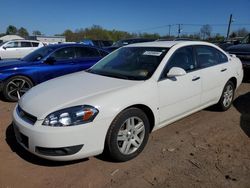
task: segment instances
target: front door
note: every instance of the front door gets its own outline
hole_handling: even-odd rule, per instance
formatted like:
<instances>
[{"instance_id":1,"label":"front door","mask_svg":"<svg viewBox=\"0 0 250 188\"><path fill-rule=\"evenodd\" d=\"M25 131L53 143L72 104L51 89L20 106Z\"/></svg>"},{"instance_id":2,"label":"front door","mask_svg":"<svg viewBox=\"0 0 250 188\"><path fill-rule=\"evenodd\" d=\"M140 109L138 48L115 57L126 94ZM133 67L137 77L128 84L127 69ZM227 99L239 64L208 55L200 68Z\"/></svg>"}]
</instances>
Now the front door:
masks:
<instances>
[{"instance_id":1,"label":"front door","mask_svg":"<svg viewBox=\"0 0 250 188\"><path fill-rule=\"evenodd\" d=\"M193 53L193 48L189 46L190 47L184 47L177 50L172 56L168 62L163 72L160 80L158 83L159 102L159 106L160 124L174 120L183 115L199 107L200 106L201 90L201 77L200 72L197 68ZM167 75L168 71L173 67L178 67L182 68L186 71L186 75L176 77L172 78L168 78Z\"/></svg>"}]
</instances>

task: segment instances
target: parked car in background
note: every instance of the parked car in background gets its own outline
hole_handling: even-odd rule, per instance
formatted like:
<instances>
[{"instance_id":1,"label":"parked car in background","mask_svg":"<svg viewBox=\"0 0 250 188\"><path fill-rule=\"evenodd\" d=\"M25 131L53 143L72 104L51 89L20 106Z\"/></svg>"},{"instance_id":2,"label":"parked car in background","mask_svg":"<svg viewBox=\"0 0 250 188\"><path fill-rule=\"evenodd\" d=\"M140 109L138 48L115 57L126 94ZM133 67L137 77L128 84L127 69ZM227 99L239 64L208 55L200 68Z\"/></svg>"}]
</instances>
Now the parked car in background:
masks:
<instances>
[{"instance_id":1,"label":"parked car in background","mask_svg":"<svg viewBox=\"0 0 250 188\"><path fill-rule=\"evenodd\" d=\"M139 38L134 38L130 39L126 39L120 40L116 42L111 46L110 47L106 47L105 49L111 52L123 46L130 44L138 43L147 42L155 41L155 39Z\"/></svg>"},{"instance_id":2,"label":"parked car in background","mask_svg":"<svg viewBox=\"0 0 250 188\"><path fill-rule=\"evenodd\" d=\"M108 54L105 50L80 44L59 44L57 45L49 45L38 49L20 60L10 61L1 61L0 66L0 91L7 100L11 101L15 101L32 87L40 83L53 78L67 74L87 69L93 65L102 58Z\"/></svg>"},{"instance_id":3,"label":"parked car in background","mask_svg":"<svg viewBox=\"0 0 250 188\"><path fill-rule=\"evenodd\" d=\"M108 40L97 40L85 39L80 42L81 43L85 45L95 46L101 48L103 48L107 47L112 46L113 42L114 41Z\"/></svg>"},{"instance_id":4,"label":"parked car in background","mask_svg":"<svg viewBox=\"0 0 250 188\"><path fill-rule=\"evenodd\" d=\"M13 122L16 139L25 149L38 156L52 160L73 160L100 154L105 150L114 161L127 161L137 156L144 148L148 140L149 133L167 125L179 119L212 105L217 104L220 110L224 111L230 108L233 101L235 91L241 83L243 75L241 61L235 56L231 56L213 44L202 42L194 42L173 41L169 42L152 42L128 45L113 52L86 71L79 72L48 81L33 88L20 99L13 113Z\"/></svg>"},{"instance_id":5,"label":"parked car in background","mask_svg":"<svg viewBox=\"0 0 250 188\"><path fill-rule=\"evenodd\" d=\"M235 54L238 58L240 58L243 65L244 70L245 68L245 73L249 74L250 70L250 34L249 34L239 43L241 44L233 45L231 46L226 49L227 52L231 54Z\"/></svg>"},{"instance_id":6,"label":"parked car in background","mask_svg":"<svg viewBox=\"0 0 250 188\"><path fill-rule=\"evenodd\" d=\"M20 39L22 40L13 40L4 42L0 44L0 59L15 59L22 58L30 53L35 50L39 48L44 46L45 45L41 42L32 40L24 40Z\"/></svg>"}]
</instances>

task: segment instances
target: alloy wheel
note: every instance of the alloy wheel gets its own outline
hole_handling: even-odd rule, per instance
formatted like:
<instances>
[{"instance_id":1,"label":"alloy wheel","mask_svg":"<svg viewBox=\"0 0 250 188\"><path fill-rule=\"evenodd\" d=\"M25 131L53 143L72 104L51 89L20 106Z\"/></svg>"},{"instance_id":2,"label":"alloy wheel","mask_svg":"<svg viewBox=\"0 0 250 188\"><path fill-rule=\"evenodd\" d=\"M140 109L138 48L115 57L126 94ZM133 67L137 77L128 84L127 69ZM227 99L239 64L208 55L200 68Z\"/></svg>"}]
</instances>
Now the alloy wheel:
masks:
<instances>
[{"instance_id":1,"label":"alloy wheel","mask_svg":"<svg viewBox=\"0 0 250 188\"><path fill-rule=\"evenodd\" d=\"M19 78L16 78L7 83L6 89L8 97L12 99L16 99L16 100L18 99L32 87L32 84L31 84L27 81L23 79Z\"/></svg>"},{"instance_id":2,"label":"alloy wheel","mask_svg":"<svg viewBox=\"0 0 250 188\"><path fill-rule=\"evenodd\" d=\"M230 85L227 85L223 94L223 105L226 107L230 106L231 104L232 103L234 90L232 85L228 84Z\"/></svg>"},{"instance_id":3,"label":"alloy wheel","mask_svg":"<svg viewBox=\"0 0 250 188\"><path fill-rule=\"evenodd\" d=\"M140 118L136 117L130 117L123 123L118 133L117 138L117 144L119 149L122 154L127 155L134 153L141 145L143 142L145 134L145 126L143 122Z\"/></svg>"}]
</instances>

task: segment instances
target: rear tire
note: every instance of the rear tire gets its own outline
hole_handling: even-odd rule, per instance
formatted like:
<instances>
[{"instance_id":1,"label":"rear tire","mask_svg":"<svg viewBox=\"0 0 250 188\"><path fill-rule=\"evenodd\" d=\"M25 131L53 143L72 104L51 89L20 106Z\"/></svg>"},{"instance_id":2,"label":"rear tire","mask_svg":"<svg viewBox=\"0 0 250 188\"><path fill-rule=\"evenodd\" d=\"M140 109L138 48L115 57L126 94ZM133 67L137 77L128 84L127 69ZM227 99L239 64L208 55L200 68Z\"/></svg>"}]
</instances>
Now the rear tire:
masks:
<instances>
[{"instance_id":1,"label":"rear tire","mask_svg":"<svg viewBox=\"0 0 250 188\"><path fill-rule=\"evenodd\" d=\"M221 97L217 105L218 107L221 111L225 111L229 109L231 106L234 98L235 90L235 86L232 81L228 81L225 86L222 93Z\"/></svg>"},{"instance_id":2,"label":"rear tire","mask_svg":"<svg viewBox=\"0 0 250 188\"><path fill-rule=\"evenodd\" d=\"M19 97L20 97L28 91L33 85L32 81L28 78L24 76L15 76L10 78L6 81L5 81L3 89L3 94L4 98L11 102L14 102L18 101Z\"/></svg>"},{"instance_id":3,"label":"rear tire","mask_svg":"<svg viewBox=\"0 0 250 188\"><path fill-rule=\"evenodd\" d=\"M137 108L130 108L123 111L119 114L117 116L113 121L107 133L105 151L113 160L121 162L127 161L134 158L142 152L148 140L150 128L149 120L143 111Z\"/></svg>"}]
</instances>

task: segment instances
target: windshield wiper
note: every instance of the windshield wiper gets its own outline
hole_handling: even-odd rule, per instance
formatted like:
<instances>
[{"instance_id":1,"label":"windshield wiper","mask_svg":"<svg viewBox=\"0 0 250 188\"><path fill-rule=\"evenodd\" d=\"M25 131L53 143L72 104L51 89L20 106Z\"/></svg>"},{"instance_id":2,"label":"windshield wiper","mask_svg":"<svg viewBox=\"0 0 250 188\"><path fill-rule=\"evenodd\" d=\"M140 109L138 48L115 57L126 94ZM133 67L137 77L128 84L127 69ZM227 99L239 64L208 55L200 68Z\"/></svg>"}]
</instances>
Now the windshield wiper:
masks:
<instances>
[{"instance_id":1,"label":"windshield wiper","mask_svg":"<svg viewBox=\"0 0 250 188\"><path fill-rule=\"evenodd\" d=\"M95 74L104 76L116 78L120 79L131 80L143 80L143 79L136 77L137 76L125 75L117 74L109 72L96 71L91 69L88 69L84 71L86 71L86 72Z\"/></svg>"},{"instance_id":2,"label":"windshield wiper","mask_svg":"<svg viewBox=\"0 0 250 188\"><path fill-rule=\"evenodd\" d=\"M111 73L105 72L98 72L100 73L96 73L103 76L106 76L120 79L124 79L128 80L130 78L127 76L123 75L119 75Z\"/></svg>"}]
</instances>

